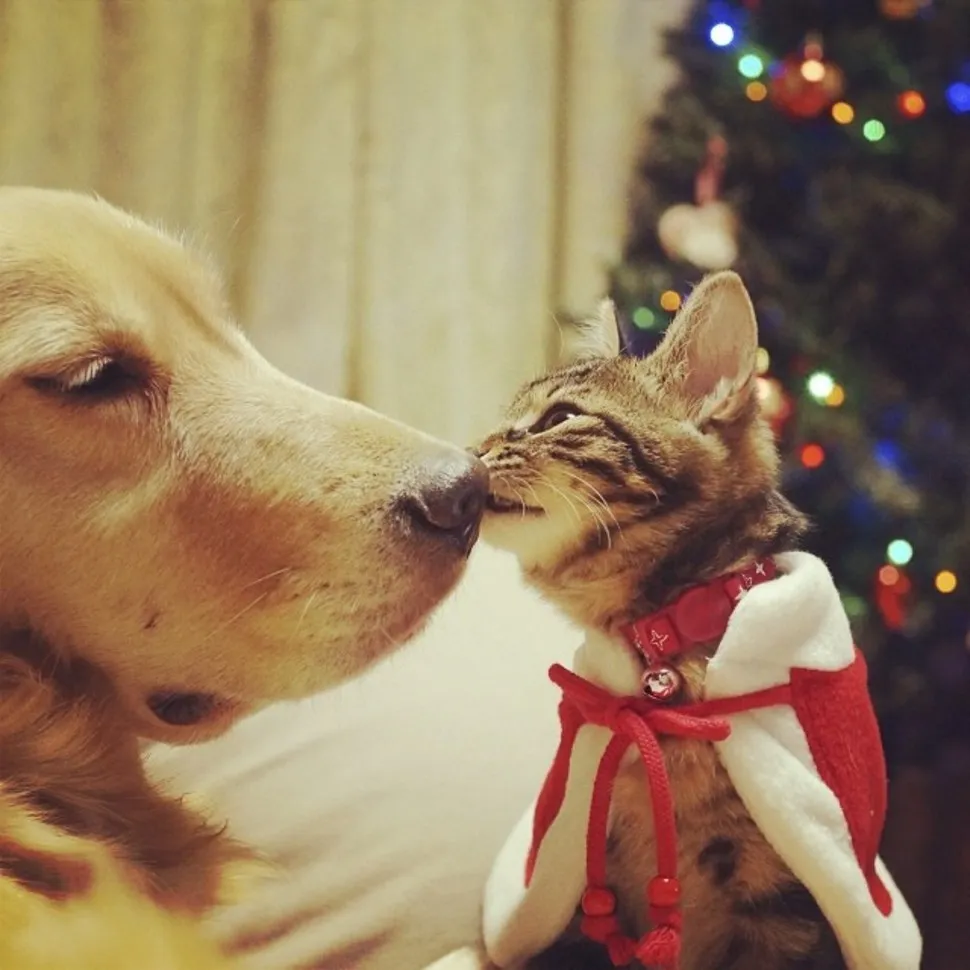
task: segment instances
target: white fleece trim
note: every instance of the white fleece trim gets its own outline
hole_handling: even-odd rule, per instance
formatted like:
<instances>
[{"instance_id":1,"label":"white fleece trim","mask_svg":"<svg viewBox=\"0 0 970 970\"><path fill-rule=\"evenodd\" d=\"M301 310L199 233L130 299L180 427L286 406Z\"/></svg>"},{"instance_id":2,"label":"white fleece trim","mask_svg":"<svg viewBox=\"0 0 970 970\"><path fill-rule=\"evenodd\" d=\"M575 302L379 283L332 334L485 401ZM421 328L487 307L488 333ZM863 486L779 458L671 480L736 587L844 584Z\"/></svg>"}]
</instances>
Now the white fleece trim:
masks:
<instances>
[{"instance_id":1,"label":"white fleece trim","mask_svg":"<svg viewBox=\"0 0 970 970\"><path fill-rule=\"evenodd\" d=\"M839 800L818 774L806 737L791 706L734 714L730 738L716 744L717 751L746 807L769 842L811 893L836 932L851 970L918 970L922 939L911 912L880 861L877 866L894 901L891 915L884 917L873 904L865 876L859 868ZM849 666L856 656L850 629L830 574L821 561L805 554L779 556L779 567L786 575L752 590L738 606L706 675L706 695L710 698L731 696L787 682L792 667L835 671ZM772 663L757 662L759 653L770 656Z\"/></svg>"},{"instance_id":2,"label":"white fleece trim","mask_svg":"<svg viewBox=\"0 0 970 970\"><path fill-rule=\"evenodd\" d=\"M782 707L733 715L731 737L715 746L735 786L765 836L812 894L833 926L852 970L918 970L922 943L914 918L880 860L876 867L894 901L891 916L883 917L875 907L851 846L847 825L837 798L819 777L805 736L791 707ZM745 693L788 682L792 667L836 671L853 663L855 653L848 622L828 570L820 560L803 553L790 553L776 559L782 576L749 590L734 611L716 655L707 671L706 696L712 699ZM595 769L610 735L605 729L587 725L580 730L572 755L565 800L541 847L529 889L524 886L525 863L530 845L534 805L525 813L498 857L485 891L483 929L489 957L500 967L512 966L545 948L563 932L573 916L584 887L585 833ZM638 692L640 665L625 646L592 633L574 657L574 671L620 695Z\"/></svg>"}]
</instances>

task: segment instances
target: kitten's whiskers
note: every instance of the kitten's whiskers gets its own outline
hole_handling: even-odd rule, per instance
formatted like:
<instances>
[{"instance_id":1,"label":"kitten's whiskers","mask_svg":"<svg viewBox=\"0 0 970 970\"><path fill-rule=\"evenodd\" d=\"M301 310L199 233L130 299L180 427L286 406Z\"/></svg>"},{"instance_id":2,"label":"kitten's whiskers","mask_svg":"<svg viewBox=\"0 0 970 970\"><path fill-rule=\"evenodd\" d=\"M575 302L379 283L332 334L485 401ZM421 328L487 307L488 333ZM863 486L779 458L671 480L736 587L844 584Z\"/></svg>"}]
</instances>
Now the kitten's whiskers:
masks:
<instances>
[{"instance_id":1,"label":"kitten's whiskers","mask_svg":"<svg viewBox=\"0 0 970 970\"><path fill-rule=\"evenodd\" d=\"M543 478L541 484L561 496L565 501L569 510L576 516L577 524L582 525L582 516L578 509L572 496L548 480L548 478Z\"/></svg>"},{"instance_id":2,"label":"kitten's whiskers","mask_svg":"<svg viewBox=\"0 0 970 970\"><path fill-rule=\"evenodd\" d=\"M603 495L593 484L583 477L566 469L561 469L564 473L577 482L591 493L590 498L596 501L610 518L615 525L617 534L621 532L622 528L611 507Z\"/></svg>"},{"instance_id":3,"label":"kitten's whiskers","mask_svg":"<svg viewBox=\"0 0 970 970\"><path fill-rule=\"evenodd\" d=\"M608 547L612 548L612 535L607 524L593 505L581 496L572 496L545 478L543 484L563 497L571 509L577 516L577 521L581 524L582 518L576 508L575 502L578 502L581 507L587 511L597 526L597 531L603 531L607 540Z\"/></svg>"},{"instance_id":4,"label":"kitten's whiskers","mask_svg":"<svg viewBox=\"0 0 970 970\"><path fill-rule=\"evenodd\" d=\"M507 475L498 474L496 477L497 482L512 492L519 503L521 507L521 519L525 519L529 507L517 485L522 483L516 483ZM537 498L537 507L541 509L542 507Z\"/></svg>"}]
</instances>

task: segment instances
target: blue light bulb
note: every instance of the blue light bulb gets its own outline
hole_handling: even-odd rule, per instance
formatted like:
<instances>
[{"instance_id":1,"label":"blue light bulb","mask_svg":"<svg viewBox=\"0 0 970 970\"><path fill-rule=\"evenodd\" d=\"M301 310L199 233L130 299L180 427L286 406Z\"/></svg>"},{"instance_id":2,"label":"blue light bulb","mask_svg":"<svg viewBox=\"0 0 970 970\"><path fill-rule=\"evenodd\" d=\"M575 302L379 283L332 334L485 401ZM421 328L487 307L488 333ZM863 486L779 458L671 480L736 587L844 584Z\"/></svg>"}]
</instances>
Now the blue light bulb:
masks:
<instances>
[{"instance_id":1,"label":"blue light bulb","mask_svg":"<svg viewBox=\"0 0 970 970\"><path fill-rule=\"evenodd\" d=\"M962 114L970 112L970 84L961 81L952 83L946 90L946 99L951 109L956 113Z\"/></svg>"}]
</instances>

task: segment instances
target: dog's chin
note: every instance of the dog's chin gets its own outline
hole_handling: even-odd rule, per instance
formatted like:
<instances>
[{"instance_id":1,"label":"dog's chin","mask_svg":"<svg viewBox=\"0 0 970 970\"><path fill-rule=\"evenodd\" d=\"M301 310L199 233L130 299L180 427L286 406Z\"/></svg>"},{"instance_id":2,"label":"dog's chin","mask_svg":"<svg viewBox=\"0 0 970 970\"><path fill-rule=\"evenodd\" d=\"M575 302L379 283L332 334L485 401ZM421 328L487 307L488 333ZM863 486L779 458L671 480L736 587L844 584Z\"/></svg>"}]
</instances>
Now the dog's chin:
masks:
<instances>
[{"instance_id":1,"label":"dog's chin","mask_svg":"<svg viewBox=\"0 0 970 970\"><path fill-rule=\"evenodd\" d=\"M220 736L241 718L275 701L293 700L330 688L361 674L420 634L447 593L463 572L463 567L455 579L441 595L410 604L393 618L382 616L369 626L369 634L354 637L352 661L339 672L330 671L323 679L310 678L288 691L257 701L237 699L206 690L195 691L185 687L158 687L129 703L134 719L134 729L138 735L149 740L181 745L202 742Z\"/></svg>"}]
</instances>

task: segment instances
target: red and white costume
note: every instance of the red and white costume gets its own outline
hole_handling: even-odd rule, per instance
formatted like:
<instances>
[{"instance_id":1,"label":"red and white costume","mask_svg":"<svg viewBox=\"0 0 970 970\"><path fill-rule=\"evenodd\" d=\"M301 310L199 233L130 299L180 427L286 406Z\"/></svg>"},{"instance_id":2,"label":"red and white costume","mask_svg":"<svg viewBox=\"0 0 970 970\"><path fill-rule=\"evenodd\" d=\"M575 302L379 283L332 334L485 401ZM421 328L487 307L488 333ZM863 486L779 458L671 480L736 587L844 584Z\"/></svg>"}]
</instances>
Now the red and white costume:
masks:
<instances>
[{"instance_id":1,"label":"red and white costume","mask_svg":"<svg viewBox=\"0 0 970 970\"><path fill-rule=\"evenodd\" d=\"M689 592L666 610L631 625L626 636L655 669L647 688L657 698L666 686L663 659L724 631L707 671L704 702L683 706L643 697L644 662L634 649L593 633L575 654L573 672L554 667L549 673L565 693L560 709L564 738L543 790L500 851L487 885L484 904L484 937L490 958L501 967L513 967L556 941L581 907L584 933L606 944L615 964L677 965L680 926L675 827L657 736L699 737L711 740L740 797L763 834L815 899L836 934L850 970L919 970L922 938L909 909L877 854L886 808L885 766L878 730L866 687L865 665L854 645L839 595L823 562L805 553L789 553ZM639 941L624 937L612 912L612 895L605 883L605 840L610 823L609 800L615 770L639 756L647 769L657 840L658 875L647 888L653 930Z\"/></svg>"}]
</instances>

